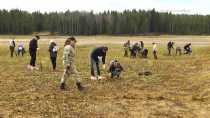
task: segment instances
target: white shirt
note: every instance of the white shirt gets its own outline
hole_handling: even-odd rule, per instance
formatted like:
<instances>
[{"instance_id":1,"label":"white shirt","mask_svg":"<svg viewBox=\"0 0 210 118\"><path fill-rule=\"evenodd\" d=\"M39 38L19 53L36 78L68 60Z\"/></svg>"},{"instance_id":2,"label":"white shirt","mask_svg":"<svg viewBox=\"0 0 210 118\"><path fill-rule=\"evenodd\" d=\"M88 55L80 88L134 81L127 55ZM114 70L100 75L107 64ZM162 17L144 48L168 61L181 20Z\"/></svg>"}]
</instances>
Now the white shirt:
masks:
<instances>
[{"instance_id":1,"label":"white shirt","mask_svg":"<svg viewBox=\"0 0 210 118\"><path fill-rule=\"evenodd\" d=\"M154 44L153 47L153 51L157 51L157 44Z\"/></svg>"},{"instance_id":2,"label":"white shirt","mask_svg":"<svg viewBox=\"0 0 210 118\"><path fill-rule=\"evenodd\" d=\"M12 42L15 40L10 40L9 45L14 47L14 43Z\"/></svg>"}]
</instances>

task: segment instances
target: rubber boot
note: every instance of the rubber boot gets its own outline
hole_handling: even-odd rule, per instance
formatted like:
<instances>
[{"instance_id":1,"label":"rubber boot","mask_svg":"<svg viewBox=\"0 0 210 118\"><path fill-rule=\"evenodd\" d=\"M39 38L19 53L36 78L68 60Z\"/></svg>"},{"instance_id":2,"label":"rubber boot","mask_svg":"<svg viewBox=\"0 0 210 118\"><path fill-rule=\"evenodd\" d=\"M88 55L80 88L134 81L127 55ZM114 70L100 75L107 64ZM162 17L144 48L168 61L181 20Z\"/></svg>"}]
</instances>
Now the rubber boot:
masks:
<instances>
[{"instance_id":1,"label":"rubber boot","mask_svg":"<svg viewBox=\"0 0 210 118\"><path fill-rule=\"evenodd\" d=\"M65 83L61 83L60 88L61 90L65 90Z\"/></svg>"},{"instance_id":2,"label":"rubber boot","mask_svg":"<svg viewBox=\"0 0 210 118\"><path fill-rule=\"evenodd\" d=\"M78 82L76 84L79 91L83 91L85 88L80 84L82 83Z\"/></svg>"}]
</instances>

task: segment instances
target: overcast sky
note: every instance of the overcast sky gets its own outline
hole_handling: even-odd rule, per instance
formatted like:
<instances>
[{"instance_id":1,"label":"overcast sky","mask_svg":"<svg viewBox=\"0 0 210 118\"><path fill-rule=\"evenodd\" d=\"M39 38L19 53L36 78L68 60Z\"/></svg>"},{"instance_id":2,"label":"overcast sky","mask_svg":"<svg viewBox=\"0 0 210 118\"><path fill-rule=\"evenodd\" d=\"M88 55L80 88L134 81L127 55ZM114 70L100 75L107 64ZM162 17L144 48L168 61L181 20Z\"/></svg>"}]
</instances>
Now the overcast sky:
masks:
<instances>
[{"instance_id":1,"label":"overcast sky","mask_svg":"<svg viewBox=\"0 0 210 118\"><path fill-rule=\"evenodd\" d=\"M154 8L158 11L167 12L177 13L198 14L202 14L207 15L205 14L210 14L210 0L0 0L0 9L10 9L17 8L22 10L26 10L31 12L36 11L46 12L57 11L64 11L68 10L68 9L72 11L76 10L83 11L89 11L93 10L95 12L100 12L106 10L113 10L122 11L126 9L141 9L148 10Z\"/></svg>"}]
</instances>

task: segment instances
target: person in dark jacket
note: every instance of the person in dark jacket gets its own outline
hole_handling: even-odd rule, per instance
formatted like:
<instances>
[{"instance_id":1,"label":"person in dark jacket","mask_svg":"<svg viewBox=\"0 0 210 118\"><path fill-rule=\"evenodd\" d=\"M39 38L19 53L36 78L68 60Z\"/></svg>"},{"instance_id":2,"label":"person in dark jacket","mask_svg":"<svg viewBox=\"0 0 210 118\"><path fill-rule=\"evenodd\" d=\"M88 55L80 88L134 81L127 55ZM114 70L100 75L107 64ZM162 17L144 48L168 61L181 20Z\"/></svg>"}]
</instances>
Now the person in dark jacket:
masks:
<instances>
[{"instance_id":1,"label":"person in dark jacket","mask_svg":"<svg viewBox=\"0 0 210 118\"><path fill-rule=\"evenodd\" d=\"M145 47L142 51L142 56L143 58L147 58L148 53L148 49L146 48Z\"/></svg>"},{"instance_id":2,"label":"person in dark jacket","mask_svg":"<svg viewBox=\"0 0 210 118\"><path fill-rule=\"evenodd\" d=\"M49 49L50 57L53 68L53 71L57 70L56 69L56 64L57 56L57 52L58 48L56 43L52 40L50 42Z\"/></svg>"},{"instance_id":3,"label":"person in dark jacket","mask_svg":"<svg viewBox=\"0 0 210 118\"><path fill-rule=\"evenodd\" d=\"M101 47L98 47L92 50L91 55L90 53L91 67L91 79L93 80L102 79L102 77L100 75L100 71L99 64L100 62L99 57L102 57L103 68L105 69L106 68L105 64L106 54L108 50L108 47L104 46L99 46ZM97 73L94 72L96 71Z\"/></svg>"},{"instance_id":4,"label":"person in dark jacket","mask_svg":"<svg viewBox=\"0 0 210 118\"><path fill-rule=\"evenodd\" d=\"M139 50L139 44L137 43L135 43L132 47L130 51L131 51L131 56L130 54L131 58L136 58L137 56L137 54Z\"/></svg>"},{"instance_id":5,"label":"person in dark jacket","mask_svg":"<svg viewBox=\"0 0 210 118\"><path fill-rule=\"evenodd\" d=\"M191 43L189 43L184 46L185 54L191 54L192 52Z\"/></svg>"},{"instance_id":6,"label":"person in dark jacket","mask_svg":"<svg viewBox=\"0 0 210 118\"><path fill-rule=\"evenodd\" d=\"M141 47L141 49L144 49L144 42L142 41L140 41Z\"/></svg>"},{"instance_id":7,"label":"person in dark jacket","mask_svg":"<svg viewBox=\"0 0 210 118\"><path fill-rule=\"evenodd\" d=\"M174 47L174 43L175 42L169 41L167 45L168 50L168 54L170 57L171 53L171 50L174 49L173 45Z\"/></svg>"},{"instance_id":8,"label":"person in dark jacket","mask_svg":"<svg viewBox=\"0 0 210 118\"><path fill-rule=\"evenodd\" d=\"M14 39L13 38L10 42L9 46L10 50L10 56L13 57L15 50L16 44Z\"/></svg>"},{"instance_id":9,"label":"person in dark jacket","mask_svg":"<svg viewBox=\"0 0 210 118\"><path fill-rule=\"evenodd\" d=\"M119 78L122 71L123 71L123 67L121 65L118 60L113 60L112 62L111 60L110 66L108 72L112 73L111 74L111 78L117 77L118 78Z\"/></svg>"},{"instance_id":10,"label":"person in dark jacket","mask_svg":"<svg viewBox=\"0 0 210 118\"><path fill-rule=\"evenodd\" d=\"M41 38L39 36L35 36L34 39L33 37L31 41L30 39L29 46L29 52L31 57L30 62L29 68L32 70L35 69L36 63L36 54L38 47L38 40Z\"/></svg>"}]
</instances>

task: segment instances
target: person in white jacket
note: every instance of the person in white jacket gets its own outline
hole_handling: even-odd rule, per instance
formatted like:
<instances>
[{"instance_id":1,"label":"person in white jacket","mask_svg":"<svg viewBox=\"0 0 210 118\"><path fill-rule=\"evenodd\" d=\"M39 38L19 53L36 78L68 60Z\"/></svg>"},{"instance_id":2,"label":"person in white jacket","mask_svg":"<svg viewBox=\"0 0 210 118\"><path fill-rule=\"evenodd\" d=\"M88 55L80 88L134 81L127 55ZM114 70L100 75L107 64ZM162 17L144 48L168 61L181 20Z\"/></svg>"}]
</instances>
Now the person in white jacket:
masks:
<instances>
[{"instance_id":1,"label":"person in white jacket","mask_svg":"<svg viewBox=\"0 0 210 118\"><path fill-rule=\"evenodd\" d=\"M157 43L153 42L152 45L153 43L153 53L154 59L158 59L157 54Z\"/></svg>"}]
</instances>

